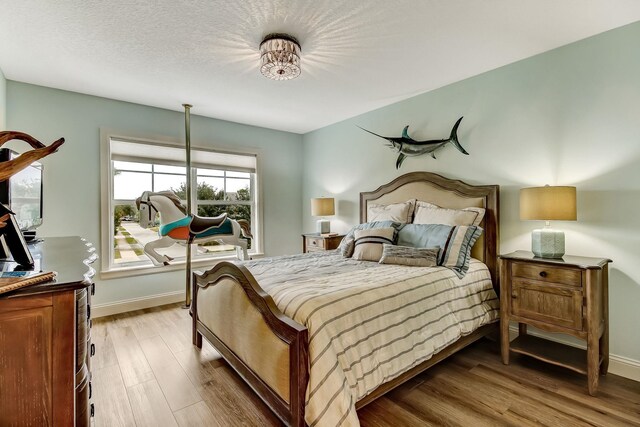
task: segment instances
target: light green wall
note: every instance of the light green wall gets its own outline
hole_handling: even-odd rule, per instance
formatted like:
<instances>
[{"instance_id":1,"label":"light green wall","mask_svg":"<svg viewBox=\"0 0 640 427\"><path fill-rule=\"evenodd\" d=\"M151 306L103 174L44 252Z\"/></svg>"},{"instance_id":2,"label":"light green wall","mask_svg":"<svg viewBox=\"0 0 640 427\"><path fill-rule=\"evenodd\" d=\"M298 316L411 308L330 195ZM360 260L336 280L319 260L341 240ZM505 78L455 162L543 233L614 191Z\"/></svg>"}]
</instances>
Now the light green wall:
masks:
<instances>
[{"instance_id":1,"label":"light green wall","mask_svg":"<svg viewBox=\"0 0 640 427\"><path fill-rule=\"evenodd\" d=\"M4 74L0 68L0 130L6 130L6 80Z\"/></svg>"},{"instance_id":2,"label":"light green wall","mask_svg":"<svg viewBox=\"0 0 640 427\"><path fill-rule=\"evenodd\" d=\"M640 341L636 330L640 324L640 233L638 223L640 208L640 61L637 42L640 38L640 23L636 23L501 68L304 135L303 225L306 231L314 229L314 219L309 216L309 198L334 194L338 202L337 214L331 225L335 229L343 232L358 221L358 192L371 190L399 175L411 171L426 170L476 183L501 185L501 252L530 248L530 230L544 224L519 220L518 192L521 187L543 185L576 185L578 190L578 221L551 224L566 231L567 253L612 258L610 277L611 353L640 361ZM416 139L447 138L452 125L459 116L465 116L459 131L461 143L471 155L465 156L449 145L437 153L437 161L429 157L408 158L399 172L395 168L396 154L382 144L382 140L359 130L357 125L383 135L399 136L404 126L410 124L410 135ZM382 83L394 76L381 76Z\"/></svg>"},{"instance_id":3,"label":"light green wall","mask_svg":"<svg viewBox=\"0 0 640 427\"><path fill-rule=\"evenodd\" d=\"M47 144L64 135L66 142L57 153L44 159L44 223L38 233L43 236L81 235L87 238L100 248L100 148L99 133L101 127L127 132L184 139L184 117L182 113L10 81L7 93L8 109L8 123L11 129L25 131ZM302 147L300 135L244 125L192 115L192 145L211 146L231 150L240 147L257 147L260 151L260 162L264 203L264 247L266 255L273 255L300 252L302 170L301 165ZM96 304L102 304L165 293L184 289L184 273L180 271L121 279L97 280ZM197 104L191 111L197 114Z\"/></svg>"}]
</instances>

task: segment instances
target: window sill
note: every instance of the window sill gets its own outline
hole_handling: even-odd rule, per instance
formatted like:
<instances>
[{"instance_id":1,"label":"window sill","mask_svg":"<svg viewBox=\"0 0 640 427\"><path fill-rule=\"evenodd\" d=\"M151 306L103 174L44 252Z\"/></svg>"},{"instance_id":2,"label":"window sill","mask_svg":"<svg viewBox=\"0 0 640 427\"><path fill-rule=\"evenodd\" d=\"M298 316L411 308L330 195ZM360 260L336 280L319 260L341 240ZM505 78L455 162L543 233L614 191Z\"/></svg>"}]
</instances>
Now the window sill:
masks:
<instances>
[{"instance_id":1,"label":"window sill","mask_svg":"<svg viewBox=\"0 0 640 427\"><path fill-rule=\"evenodd\" d=\"M107 270L100 271L100 279L104 280L154 274L185 270L186 261L182 261L178 261L166 266L159 266L147 265L143 266L121 267L112 268ZM228 255L230 256L193 260L192 261L192 269L211 268L221 261L230 261L237 260L236 255ZM249 254L251 259L264 258L264 253Z\"/></svg>"}]
</instances>

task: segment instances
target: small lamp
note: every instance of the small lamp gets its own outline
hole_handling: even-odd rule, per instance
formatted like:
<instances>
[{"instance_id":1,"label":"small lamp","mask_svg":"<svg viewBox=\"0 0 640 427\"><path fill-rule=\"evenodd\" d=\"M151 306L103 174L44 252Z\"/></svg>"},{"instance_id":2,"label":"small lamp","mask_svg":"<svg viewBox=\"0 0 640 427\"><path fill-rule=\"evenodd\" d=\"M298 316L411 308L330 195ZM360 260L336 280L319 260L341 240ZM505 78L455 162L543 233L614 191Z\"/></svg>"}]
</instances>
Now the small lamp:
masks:
<instances>
[{"instance_id":1,"label":"small lamp","mask_svg":"<svg viewBox=\"0 0 640 427\"><path fill-rule=\"evenodd\" d=\"M576 200L576 188L569 186L548 186L524 188L520 190L520 220L542 220L546 221L545 228L532 230L532 251L535 256L545 258L561 258L565 252L565 239L563 231L551 229L548 222L554 220L575 221L577 217Z\"/></svg>"},{"instance_id":2,"label":"small lamp","mask_svg":"<svg viewBox=\"0 0 640 427\"><path fill-rule=\"evenodd\" d=\"M333 215L335 214L334 199L332 198L311 198L311 215L314 216L321 217ZM321 218L317 222L317 231L322 234L330 233L330 221Z\"/></svg>"}]
</instances>

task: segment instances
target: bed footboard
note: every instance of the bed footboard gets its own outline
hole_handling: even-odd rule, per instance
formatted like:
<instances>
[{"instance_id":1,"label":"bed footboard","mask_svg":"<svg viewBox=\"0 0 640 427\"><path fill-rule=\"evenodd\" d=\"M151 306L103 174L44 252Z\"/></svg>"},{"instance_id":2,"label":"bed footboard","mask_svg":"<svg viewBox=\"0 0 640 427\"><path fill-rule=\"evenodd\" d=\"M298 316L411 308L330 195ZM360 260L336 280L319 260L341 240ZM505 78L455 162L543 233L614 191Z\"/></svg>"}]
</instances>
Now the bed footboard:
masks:
<instances>
[{"instance_id":1,"label":"bed footboard","mask_svg":"<svg viewBox=\"0 0 640 427\"><path fill-rule=\"evenodd\" d=\"M227 262L221 262L202 274L194 273L192 294L193 344L201 348L203 335L285 424L298 427L304 426L304 403L308 377L308 350L307 329L282 313L276 306L273 300L259 285L247 268Z\"/></svg>"}]
</instances>

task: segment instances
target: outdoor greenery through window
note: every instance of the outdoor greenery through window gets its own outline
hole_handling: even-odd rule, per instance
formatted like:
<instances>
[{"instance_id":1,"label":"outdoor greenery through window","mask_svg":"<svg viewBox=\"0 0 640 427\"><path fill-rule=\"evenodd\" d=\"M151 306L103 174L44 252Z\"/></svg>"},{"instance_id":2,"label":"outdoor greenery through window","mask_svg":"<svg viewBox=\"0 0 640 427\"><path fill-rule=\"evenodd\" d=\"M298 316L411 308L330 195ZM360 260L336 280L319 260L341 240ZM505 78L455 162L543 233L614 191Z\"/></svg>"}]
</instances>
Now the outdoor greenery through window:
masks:
<instances>
[{"instance_id":1,"label":"outdoor greenery through window","mask_svg":"<svg viewBox=\"0 0 640 427\"><path fill-rule=\"evenodd\" d=\"M171 191L177 195L185 206L187 202L186 185L186 167L168 163L178 163L174 161L164 162L160 159L137 158L130 156L118 156L112 154L111 166L112 176L112 191L111 198L113 229L113 248L111 264L115 267L146 265L150 263L149 258L143 253L143 248L146 243L159 238L158 231L160 224L158 215L155 219L155 226L144 229L139 224L139 214L134 200L141 196L144 191ZM256 211L256 171L247 171L227 169L217 161L209 167L200 160L192 170L192 205L197 215L209 217L216 216L226 212L229 218L237 220L246 219L255 231L257 218ZM235 247L221 244L215 241L197 245L193 253L193 259L225 255L235 255ZM168 248L157 251L162 254L178 260L186 255L185 245L177 243ZM249 240L249 249L256 246L254 241ZM226 154L220 155L229 158L234 155ZM153 151L153 146L149 145L149 149Z\"/></svg>"}]
</instances>

